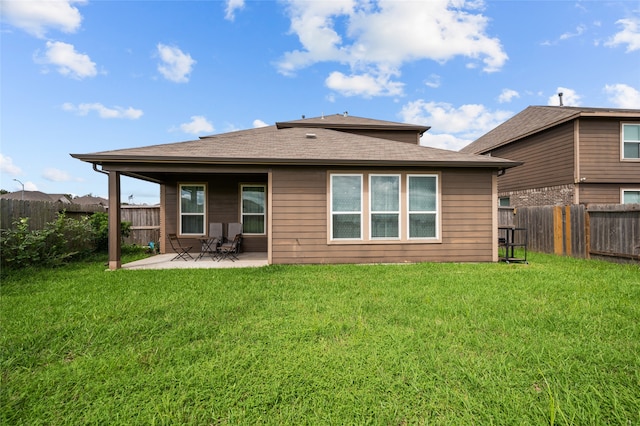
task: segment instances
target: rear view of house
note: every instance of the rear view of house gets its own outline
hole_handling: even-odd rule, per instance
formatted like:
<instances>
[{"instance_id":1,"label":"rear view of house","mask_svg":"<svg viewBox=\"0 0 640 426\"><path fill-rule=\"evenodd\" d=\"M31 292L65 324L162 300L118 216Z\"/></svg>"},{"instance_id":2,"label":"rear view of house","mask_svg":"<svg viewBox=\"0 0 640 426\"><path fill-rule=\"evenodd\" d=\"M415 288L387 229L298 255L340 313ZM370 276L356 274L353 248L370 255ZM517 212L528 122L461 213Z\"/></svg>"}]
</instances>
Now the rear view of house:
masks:
<instances>
[{"instance_id":1,"label":"rear view of house","mask_svg":"<svg viewBox=\"0 0 640 426\"><path fill-rule=\"evenodd\" d=\"M203 137L198 140L86 154L71 154L76 158L99 166L109 174L110 229L119 229L120 176L124 175L160 184L161 206L161 248L166 251L168 234L174 234L197 245L197 238L206 236L209 223L242 223L243 250L266 252L270 264L309 263L355 263L449 261L491 262L497 260L497 174L520 163L499 158L455 152L420 146L420 137L429 127L336 114L332 115L277 123L272 126ZM114 235L110 256L110 268L120 268L119 239Z\"/></svg>"},{"instance_id":2,"label":"rear view of house","mask_svg":"<svg viewBox=\"0 0 640 426\"><path fill-rule=\"evenodd\" d=\"M625 203L640 203L640 110L624 109L542 106L530 106L461 150L464 153L479 154L504 158L525 163L498 178L499 195L502 205L520 206L604 203L612 204Z\"/></svg>"}]
</instances>

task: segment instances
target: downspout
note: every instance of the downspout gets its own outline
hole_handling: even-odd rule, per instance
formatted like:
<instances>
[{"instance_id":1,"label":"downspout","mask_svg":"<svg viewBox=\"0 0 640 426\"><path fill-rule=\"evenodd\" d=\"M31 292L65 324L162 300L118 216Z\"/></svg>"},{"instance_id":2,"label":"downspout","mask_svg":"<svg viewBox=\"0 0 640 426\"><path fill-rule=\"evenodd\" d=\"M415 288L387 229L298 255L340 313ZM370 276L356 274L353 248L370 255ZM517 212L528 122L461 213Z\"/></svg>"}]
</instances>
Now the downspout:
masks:
<instances>
[{"instance_id":1,"label":"downspout","mask_svg":"<svg viewBox=\"0 0 640 426\"><path fill-rule=\"evenodd\" d=\"M100 170L97 168L97 164L96 163L92 163L93 165L93 170L100 173L104 174L108 176L109 174L110 173L103 171L105 170Z\"/></svg>"}]
</instances>

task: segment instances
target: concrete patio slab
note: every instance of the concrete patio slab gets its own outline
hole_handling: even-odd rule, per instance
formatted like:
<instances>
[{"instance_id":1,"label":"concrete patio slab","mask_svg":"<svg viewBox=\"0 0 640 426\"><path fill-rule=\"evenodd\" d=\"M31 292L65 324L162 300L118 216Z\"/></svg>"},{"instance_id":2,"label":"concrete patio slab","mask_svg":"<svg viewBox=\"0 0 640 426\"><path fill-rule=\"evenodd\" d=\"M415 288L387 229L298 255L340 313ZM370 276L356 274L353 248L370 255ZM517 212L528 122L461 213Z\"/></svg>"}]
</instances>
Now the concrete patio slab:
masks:
<instances>
[{"instance_id":1,"label":"concrete patio slab","mask_svg":"<svg viewBox=\"0 0 640 426\"><path fill-rule=\"evenodd\" d=\"M267 252L249 252L247 253L242 253L238 255L239 260L233 261L227 259L219 261L215 260L206 255L197 261L190 259L186 261L181 259L173 260L175 253L171 254L161 254L122 265L122 269L131 270L154 269L198 269L231 268L261 267L268 265ZM197 254L192 254L194 258L197 258Z\"/></svg>"}]
</instances>

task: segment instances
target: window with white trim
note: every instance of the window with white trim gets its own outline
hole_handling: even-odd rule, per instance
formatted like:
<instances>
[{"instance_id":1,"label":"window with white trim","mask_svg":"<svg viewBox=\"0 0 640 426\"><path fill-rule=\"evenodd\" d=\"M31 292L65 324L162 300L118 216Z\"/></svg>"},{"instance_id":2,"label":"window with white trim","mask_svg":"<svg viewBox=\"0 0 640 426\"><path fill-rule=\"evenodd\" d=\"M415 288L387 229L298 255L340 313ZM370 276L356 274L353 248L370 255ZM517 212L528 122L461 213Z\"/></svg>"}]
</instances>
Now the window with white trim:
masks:
<instances>
[{"instance_id":1,"label":"window with white trim","mask_svg":"<svg viewBox=\"0 0 640 426\"><path fill-rule=\"evenodd\" d=\"M330 179L331 191L331 239L336 240L357 240L362 238L362 207L363 176L360 174L332 174Z\"/></svg>"},{"instance_id":2,"label":"window with white trim","mask_svg":"<svg viewBox=\"0 0 640 426\"><path fill-rule=\"evenodd\" d=\"M243 234L247 235L264 235L266 227L266 185L248 185L241 185L241 217Z\"/></svg>"},{"instance_id":3,"label":"window with white trim","mask_svg":"<svg viewBox=\"0 0 640 426\"><path fill-rule=\"evenodd\" d=\"M401 172L385 174L364 172L360 174L336 173L329 173L329 213L330 242L361 242L366 243L407 242L440 242L439 174L410 174Z\"/></svg>"},{"instance_id":4,"label":"window with white trim","mask_svg":"<svg viewBox=\"0 0 640 426\"><path fill-rule=\"evenodd\" d=\"M400 175L377 175L369 174L370 214L370 239L396 239L400 237Z\"/></svg>"},{"instance_id":5,"label":"window with white trim","mask_svg":"<svg viewBox=\"0 0 640 426\"><path fill-rule=\"evenodd\" d=\"M622 159L640 159L640 124L622 124L622 148L623 152Z\"/></svg>"},{"instance_id":6,"label":"window with white trim","mask_svg":"<svg viewBox=\"0 0 640 426\"><path fill-rule=\"evenodd\" d=\"M205 235L206 201L206 185L200 184L179 184L180 199L179 208L179 233L182 235Z\"/></svg>"},{"instance_id":7,"label":"window with white trim","mask_svg":"<svg viewBox=\"0 0 640 426\"><path fill-rule=\"evenodd\" d=\"M640 205L640 189L632 189L630 190L622 190L622 204L626 204L639 203Z\"/></svg>"},{"instance_id":8,"label":"window with white trim","mask_svg":"<svg viewBox=\"0 0 640 426\"><path fill-rule=\"evenodd\" d=\"M407 175L408 221L408 239L422 239L437 238L438 208L438 196L437 192L438 184L436 175Z\"/></svg>"}]
</instances>

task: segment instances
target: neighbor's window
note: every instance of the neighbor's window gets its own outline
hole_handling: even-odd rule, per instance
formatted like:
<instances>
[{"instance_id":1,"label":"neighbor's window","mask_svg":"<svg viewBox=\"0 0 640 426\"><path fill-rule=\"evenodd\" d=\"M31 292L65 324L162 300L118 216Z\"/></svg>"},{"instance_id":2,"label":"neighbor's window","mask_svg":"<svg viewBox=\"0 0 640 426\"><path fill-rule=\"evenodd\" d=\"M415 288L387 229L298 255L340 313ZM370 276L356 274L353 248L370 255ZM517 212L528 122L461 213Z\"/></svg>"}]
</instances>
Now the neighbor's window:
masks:
<instances>
[{"instance_id":1,"label":"neighbor's window","mask_svg":"<svg viewBox=\"0 0 640 426\"><path fill-rule=\"evenodd\" d=\"M361 239L362 235L362 175L331 175L331 239Z\"/></svg>"},{"instance_id":2,"label":"neighbor's window","mask_svg":"<svg viewBox=\"0 0 640 426\"><path fill-rule=\"evenodd\" d=\"M408 185L408 189L407 193L408 201L408 235L409 239L437 238L437 212L438 208L437 203L437 175L410 175L407 177Z\"/></svg>"},{"instance_id":3,"label":"neighbor's window","mask_svg":"<svg viewBox=\"0 0 640 426\"><path fill-rule=\"evenodd\" d=\"M242 204L241 208L242 214L242 224L243 234L258 234L265 235L266 211L266 185L241 185L241 194Z\"/></svg>"},{"instance_id":4,"label":"neighbor's window","mask_svg":"<svg viewBox=\"0 0 640 426\"><path fill-rule=\"evenodd\" d=\"M499 200L499 206L502 207L509 207L510 205L510 197L500 197Z\"/></svg>"},{"instance_id":5,"label":"neighbor's window","mask_svg":"<svg viewBox=\"0 0 640 426\"><path fill-rule=\"evenodd\" d=\"M640 159L640 124L623 124L623 159Z\"/></svg>"},{"instance_id":6,"label":"neighbor's window","mask_svg":"<svg viewBox=\"0 0 640 426\"><path fill-rule=\"evenodd\" d=\"M185 235L205 235L206 195L206 186L193 184L179 184L180 200L180 234Z\"/></svg>"},{"instance_id":7,"label":"neighbor's window","mask_svg":"<svg viewBox=\"0 0 640 426\"><path fill-rule=\"evenodd\" d=\"M640 189L636 190L623 190L622 193L622 204L640 203Z\"/></svg>"},{"instance_id":8,"label":"neighbor's window","mask_svg":"<svg viewBox=\"0 0 640 426\"><path fill-rule=\"evenodd\" d=\"M372 239L381 238L389 239L400 237L400 175L370 175L369 191L370 193L370 234Z\"/></svg>"}]
</instances>

